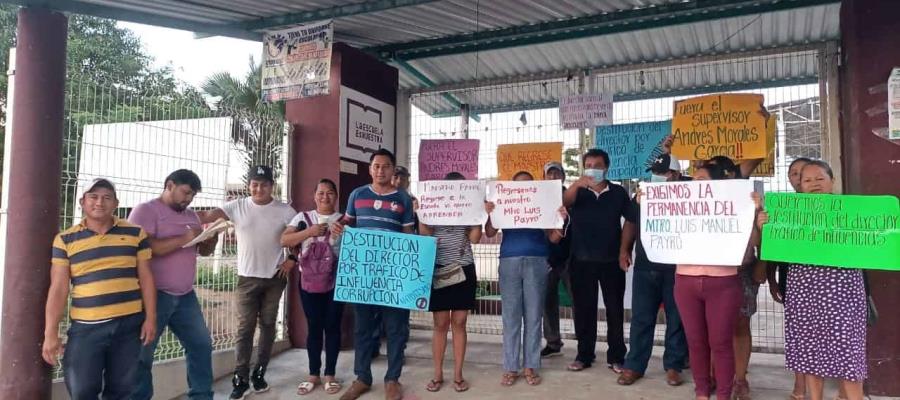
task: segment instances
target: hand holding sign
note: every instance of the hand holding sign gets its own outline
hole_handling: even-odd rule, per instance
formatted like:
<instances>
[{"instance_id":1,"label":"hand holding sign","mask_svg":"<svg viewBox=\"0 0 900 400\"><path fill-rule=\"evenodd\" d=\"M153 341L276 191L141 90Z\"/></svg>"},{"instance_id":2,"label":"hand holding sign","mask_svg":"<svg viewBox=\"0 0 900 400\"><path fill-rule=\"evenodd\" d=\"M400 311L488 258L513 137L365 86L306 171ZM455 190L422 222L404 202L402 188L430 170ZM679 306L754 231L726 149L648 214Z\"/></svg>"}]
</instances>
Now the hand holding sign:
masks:
<instances>
[{"instance_id":1,"label":"hand holding sign","mask_svg":"<svg viewBox=\"0 0 900 400\"><path fill-rule=\"evenodd\" d=\"M418 182L418 196L420 204L417 214L423 224L435 226L464 226L481 225L486 217L484 212L485 188L484 182L476 181L454 181L436 181Z\"/></svg>"}]
</instances>

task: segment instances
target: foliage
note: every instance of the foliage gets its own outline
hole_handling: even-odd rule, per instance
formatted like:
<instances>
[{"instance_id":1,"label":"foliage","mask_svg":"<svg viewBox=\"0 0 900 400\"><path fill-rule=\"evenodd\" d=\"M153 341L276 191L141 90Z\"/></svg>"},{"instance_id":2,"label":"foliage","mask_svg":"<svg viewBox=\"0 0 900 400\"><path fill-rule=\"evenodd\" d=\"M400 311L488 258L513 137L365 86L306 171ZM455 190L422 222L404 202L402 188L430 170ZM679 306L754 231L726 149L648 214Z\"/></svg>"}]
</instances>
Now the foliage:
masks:
<instances>
[{"instance_id":1,"label":"foliage","mask_svg":"<svg viewBox=\"0 0 900 400\"><path fill-rule=\"evenodd\" d=\"M248 171L252 165L263 164L270 165L276 174L281 170L282 133L285 107L283 102L269 103L262 102L261 87L261 64L250 57L249 61L250 65L249 72L242 80L226 72L218 72L208 77L202 85L203 92L214 99L212 106L219 110L234 114L235 121L233 125L232 138L233 142L243 147L246 152L245 163Z\"/></svg>"},{"instance_id":2,"label":"foliage","mask_svg":"<svg viewBox=\"0 0 900 400\"><path fill-rule=\"evenodd\" d=\"M216 291L233 291L237 284L238 276L235 268L223 267L216 273L213 268L205 265L199 265L197 271L196 286L199 287Z\"/></svg>"}]
</instances>

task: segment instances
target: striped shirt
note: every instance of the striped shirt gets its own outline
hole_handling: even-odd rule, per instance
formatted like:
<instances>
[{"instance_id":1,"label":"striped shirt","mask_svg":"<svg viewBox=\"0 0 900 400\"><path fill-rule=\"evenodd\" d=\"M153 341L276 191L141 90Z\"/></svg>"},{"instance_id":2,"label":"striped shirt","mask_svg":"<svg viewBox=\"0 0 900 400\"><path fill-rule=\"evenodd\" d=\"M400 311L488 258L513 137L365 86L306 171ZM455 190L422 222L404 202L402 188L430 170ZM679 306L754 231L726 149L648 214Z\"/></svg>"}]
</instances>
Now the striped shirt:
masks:
<instances>
[{"instance_id":1,"label":"striped shirt","mask_svg":"<svg viewBox=\"0 0 900 400\"><path fill-rule=\"evenodd\" d=\"M140 227L116 218L113 227L104 234L99 234L87 228L83 222L60 233L55 237L52 249L51 266L69 269L72 283L70 316L72 320L89 322L107 320L113 318L142 312L142 300L137 271L137 260L148 260L152 257L148 236Z\"/></svg>"},{"instance_id":2,"label":"striped shirt","mask_svg":"<svg viewBox=\"0 0 900 400\"><path fill-rule=\"evenodd\" d=\"M355 189L349 196L345 218L349 222L355 221L357 228L361 228L385 231L402 232L403 227L411 226L415 223L411 197L405 191L395 191L382 195L375 193L369 185Z\"/></svg>"},{"instance_id":3,"label":"striped shirt","mask_svg":"<svg viewBox=\"0 0 900 400\"><path fill-rule=\"evenodd\" d=\"M457 264L464 266L474 264L474 260L471 241L470 243L467 232L470 227L464 226L435 226L433 235L437 240L436 265L447 266Z\"/></svg>"}]
</instances>

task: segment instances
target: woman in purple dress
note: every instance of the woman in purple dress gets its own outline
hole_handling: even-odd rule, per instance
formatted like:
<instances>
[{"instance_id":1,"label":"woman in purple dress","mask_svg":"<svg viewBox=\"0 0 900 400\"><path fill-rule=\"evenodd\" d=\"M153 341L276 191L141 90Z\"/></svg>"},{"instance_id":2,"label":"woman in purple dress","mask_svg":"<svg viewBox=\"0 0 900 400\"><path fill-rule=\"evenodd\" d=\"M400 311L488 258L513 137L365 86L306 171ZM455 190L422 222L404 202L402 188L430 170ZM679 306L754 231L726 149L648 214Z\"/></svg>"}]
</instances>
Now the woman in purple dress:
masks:
<instances>
[{"instance_id":1,"label":"woman in purple dress","mask_svg":"<svg viewBox=\"0 0 900 400\"><path fill-rule=\"evenodd\" d=\"M867 305L862 271L858 269L791 264L788 269L786 292L784 298L786 367L793 372L806 375L807 392L813 400L823 399L824 378L839 379L842 391L848 400L860 400L864 398L863 383L867 376L866 351L866 333ZM821 161L812 161L803 167L801 174L801 192L827 194L833 192L833 173L829 165ZM767 214L761 211L758 221L760 227L769 220Z\"/></svg>"}]
</instances>

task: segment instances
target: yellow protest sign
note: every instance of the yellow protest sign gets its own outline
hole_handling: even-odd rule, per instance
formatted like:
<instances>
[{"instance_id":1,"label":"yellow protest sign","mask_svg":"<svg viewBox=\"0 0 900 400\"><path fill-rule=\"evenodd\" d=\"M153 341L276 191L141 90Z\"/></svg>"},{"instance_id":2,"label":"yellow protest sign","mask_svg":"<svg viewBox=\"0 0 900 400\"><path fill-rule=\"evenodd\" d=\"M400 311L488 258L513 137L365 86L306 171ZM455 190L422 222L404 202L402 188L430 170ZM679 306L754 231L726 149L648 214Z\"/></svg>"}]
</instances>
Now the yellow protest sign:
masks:
<instances>
[{"instance_id":1,"label":"yellow protest sign","mask_svg":"<svg viewBox=\"0 0 900 400\"><path fill-rule=\"evenodd\" d=\"M766 139L766 115L763 105L764 96L755 94L716 94L697 97L674 102L674 113L672 127L674 139L672 153L680 159L691 160L706 160L719 155L723 155L735 160L765 158L767 154Z\"/></svg>"},{"instance_id":2,"label":"yellow protest sign","mask_svg":"<svg viewBox=\"0 0 900 400\"><path fill-rule=\"evenodd\" d=\"M776 153L775 149L777 128L777 119L776 115L770 115L766 123L766 144L767 154L763 162L759 164L752 174L753 177L770 177L774 176L775 171Z\"/></svg>"},{"instance_id":3,"label":"yellow protest sign","mask_svg":"<svg viewBox=\"0 0 900 400\"><path fill-rule=\"evenodd\" d=\"M777 119L776 115L770 115L767 121L766 130L766 145L768 153L765 159L756 167L751 175L753 177L773 177L775 173L776 152L775 147L777 140L776 136L777 132ZM692 175L694 171L694 166L693 164L688 167L688 174ZM739 165L745 160L739 160L735 162Z\"/></svg>"},{"instance_id":4,"label":"yellow protest sign","mask_svg":"<svg viewBox=\"0 0 900 400\"><path fill-rule=\"evenodd\" d=\"M562 156L562 149L563 143L559 142L541 143L507 144L498 146L497 153L497 159L499 175L499 180L511 180L516 173L520 171L526 171L532 174L535 180L541 180L543 177L543 167L547 162L552 161L561 162Z\"/></svg>"}]
</instances>

